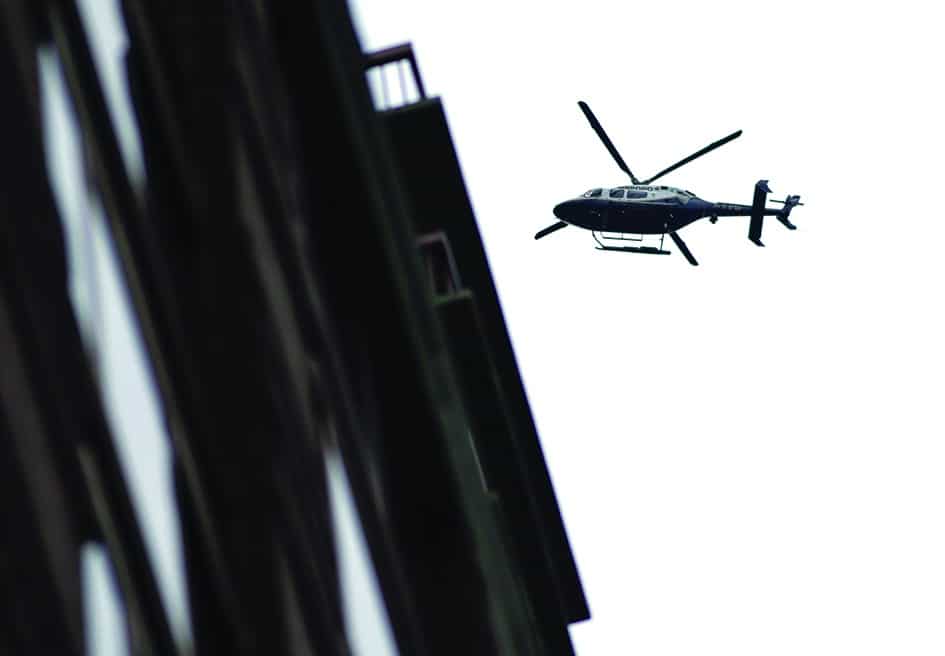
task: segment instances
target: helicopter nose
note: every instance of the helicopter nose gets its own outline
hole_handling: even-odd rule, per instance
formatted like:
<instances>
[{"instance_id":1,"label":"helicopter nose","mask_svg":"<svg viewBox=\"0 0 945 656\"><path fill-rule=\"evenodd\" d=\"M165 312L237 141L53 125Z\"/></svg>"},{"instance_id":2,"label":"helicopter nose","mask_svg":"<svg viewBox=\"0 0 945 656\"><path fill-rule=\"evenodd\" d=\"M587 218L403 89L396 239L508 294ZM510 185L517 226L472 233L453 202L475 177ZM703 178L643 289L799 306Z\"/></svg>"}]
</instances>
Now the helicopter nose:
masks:
<instances>
[{"instance_id":1,"label":"helicopter nose","mask_svg":"<svg viewBox=\"0 0 945 656\"><path fill-rule=\"evenodd\" d=\"M558 218L562 220L568 221L569 219L573 221L579 204L573 200L569 200L556 205L553 210L554 215Z\"/></svg>"}]
</instances>

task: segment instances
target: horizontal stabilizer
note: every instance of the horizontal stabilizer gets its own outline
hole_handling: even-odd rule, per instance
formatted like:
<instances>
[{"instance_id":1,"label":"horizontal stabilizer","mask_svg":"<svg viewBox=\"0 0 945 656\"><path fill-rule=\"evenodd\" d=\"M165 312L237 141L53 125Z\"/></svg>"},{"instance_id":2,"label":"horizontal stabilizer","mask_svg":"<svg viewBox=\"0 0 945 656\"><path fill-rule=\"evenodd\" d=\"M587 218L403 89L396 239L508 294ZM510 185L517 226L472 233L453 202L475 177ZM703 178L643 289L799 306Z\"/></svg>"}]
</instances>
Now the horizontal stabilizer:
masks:
<instances>
[{"instance_id":1,"label":"horizontal stabilizer","mask_svg":"<svg viewBox=\"0 0 945 656\"><path fill-rule=\"evenodd\" d=\"M759 180L755 186L748 237L752 242L759 246L764 246L761 239L767 194L771 191L767 184L768 180Z\"/></svg>"}]
</instances>

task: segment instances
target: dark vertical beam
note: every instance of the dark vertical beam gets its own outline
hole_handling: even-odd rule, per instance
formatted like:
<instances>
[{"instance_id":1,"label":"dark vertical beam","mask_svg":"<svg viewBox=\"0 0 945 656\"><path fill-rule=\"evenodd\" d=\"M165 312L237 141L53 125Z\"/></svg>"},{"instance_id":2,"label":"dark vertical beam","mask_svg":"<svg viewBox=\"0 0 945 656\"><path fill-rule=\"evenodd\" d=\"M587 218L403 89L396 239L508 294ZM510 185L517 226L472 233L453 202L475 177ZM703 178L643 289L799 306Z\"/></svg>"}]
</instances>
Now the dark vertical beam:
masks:
<instances>
[{"instance_id":1,"label":"dark vertical beam","mask_svg":"<svg viewBox=\"0 0 945 656\"><path fill-rule=\"evenodd\" d=\"M292 89L296 116L322 118L301 122L299 134L307 174L306 189L319 220L309 226L310 264L325 288L325 300L338 327L341 369L351 372L355 416L340 434L341 446L401 651L416 654L422 645L434 653L511 653L509 604L514 602L499 593L499 549L487 499L479 481L467 432L468 426L419 262L408 217L410 210L400 188L396 167L364 81L363 61L343 2L325 0L301 5L281 6L273 11L281 64Z\"/></svg>"},{"instance_id":2,"label":"dark vertical beam","mask_svg":"<svg viewBox=\"0 0 945 656\"><path fill-rule=\"evenodd\" d=\"M31 37L13 41L33 53L33 65L25 55L20 56L20 93L12 93L5 112L21 111L18 121L8 114L0 126L5 149L0 175L4 186L4 220L2 281L13 310L9 315L8 341L17 341L16 354L4 358L11 370L23 370L28 378L22 392L36 404L41 420L15 426L10 430L19 440L43 430L52 440L48 447L56 466L59 483L50 474L34 492L42 500L54 499L57 484L66 488L68 524L86 539L104 536L114 561L118 564L120 582L134 630L135 648L143 653L174 654L175 648L139 527L129 497L90 366L85 355L67 291L66 258L62 227L55 209L45 171L44 147L41 135L35 59L40 36L34 28ZM78 544L59 538L58 550L71 550L62 557L77 564ZM29 476L33 467L42 472L44 465L27 460L25 466ZM20 22L20 27L38 27L38 22ZM36 511L40 517L51 509L41 506ZM17 411L8 414L16 424ZM34 435L40 445L44 436Z\"/></svg>"},{"instance_id":3,"label":"dark vertical beam","mask_svg":"<svg viewBox=\"0 0 945 656\"><path fill-rule=\"evenodd\" d=\"M415 229L419 234L441 229L447 234L465 285L474 294L487 349L497 373L503 401L510 423L508 455L504 469L502 495L512 524L522 527L515 536L524 550L522 563L537 599L558 599L559 610L553 614L569 623L589 618L589 610L569 543L502 311L498 295L465 186L442 106L437 98L382 113L414 208ZM553 626L553 616L546 619L546 628ZM558 629L561 645L567 642Z\"/></svg>"},{"instance_id":4,"label":"dark vertical beam","mask_svg":"<svg viewBox=\"0 0 945 656\"><path fill-rule=\"evenodd\" d=\"M148 346L174 442L175 452L189 483L186 487L200 521L201 539L207 556L205 571L213 578L217 601L223 608L223 615L228 621L228 632L238 644L245 644L249 623L239 618L240 604L236 601L231 579L222 557L222 546L212 518L207 490L201 477L192 444L186 436L189 422L184 420L183 411L192 419L201 402L192 396L189 408L182 407L178 389L182 387L193 393L194 372L188 357L177 357L172 363L165 355L170 336L179 336L175 343L178 349L187 343L174 300L174 288L169 282L168 270L161 254L161 242L154 233L152 224L145 222L125 171L101 87L91 58L89 46L75 7L71 0L49 0L49 13L53 36L61 57L94 168L94 176L102 195L110 228L123 268L124 280L130 291L141 328Z\"/></svg>"},{"instance_id":5,"label":"dark vertical beam","mask_svg":"<svg viewBox=\"0 0 945 656\"><path fill-rule=\"evenodd\" d=\"M0 393L0 557L0 643L6 653L53 653L80 656L84 651L78 559L80 539L73 517L75 500L62 480L59 457L43 416L45 412L36 399L20 341L13 324L13 315L4 290L0 287Z\"/></svg>"}]
</instances>

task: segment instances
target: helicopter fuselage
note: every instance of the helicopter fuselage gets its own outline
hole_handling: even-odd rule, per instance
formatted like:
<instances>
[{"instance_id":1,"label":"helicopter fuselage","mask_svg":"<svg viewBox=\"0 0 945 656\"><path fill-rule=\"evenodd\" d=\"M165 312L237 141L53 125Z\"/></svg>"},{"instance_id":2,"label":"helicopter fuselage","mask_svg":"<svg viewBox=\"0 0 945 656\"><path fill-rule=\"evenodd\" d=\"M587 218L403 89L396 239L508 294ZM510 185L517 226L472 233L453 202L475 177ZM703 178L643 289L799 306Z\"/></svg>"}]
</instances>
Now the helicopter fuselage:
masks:
<instances>
[{"instance_id":1,"label":"helicopter fuselage","mask_svg":"<svg viewBox=\"0 0 945 656\"><path fill-rule=\"evenodd\" d=\"M579 197L560 203L552 210L559 221L538 231L533 238L541 239L569 225L591 230L599 250L655 254L670 254L663 247L663 236L658 247L648 245L604 244L601 239L622 242L644 240L622 235L668 235L691 265L699 264L677 231L699 219L708 217L713 224L722 216L750 216L748 239L758 246L763 246L761 239L764 216L773 216L789 230L797 229L789 220L792 209L801 204L799 195L789 195L782 201L772 201L781 204L780 208L766 207L767 196L771 191L765 178L755 183L752 204L714 203L699 198L689 191L672 187L651 185L655 180L739 137L743 131L738 130L682 159L652 176L641 180L634 175L587 104L579 100L578 105L593 129L620 169L631 179L632 185L619 187L591 189Z\"/></svg>"},{"instance_id":2,"label":"helicopter fuselage","mask_svg":"<svg viewBox=\"0 0 945 656\"><path fill-rule=\"evenodd\" d=\"M663 234L676 231L701 218L727 216L750 216L753 208L749 205L726 203L713 203L699 198L688 191L672 187L661 186L633 185L611 188L601 188L589 190L579 197L558 204L554 209L555 216L563 222L592 231L641 234ZM776 215L780 210L776 208L765 208L764 215Z\"/></svg>"}]
</instances>

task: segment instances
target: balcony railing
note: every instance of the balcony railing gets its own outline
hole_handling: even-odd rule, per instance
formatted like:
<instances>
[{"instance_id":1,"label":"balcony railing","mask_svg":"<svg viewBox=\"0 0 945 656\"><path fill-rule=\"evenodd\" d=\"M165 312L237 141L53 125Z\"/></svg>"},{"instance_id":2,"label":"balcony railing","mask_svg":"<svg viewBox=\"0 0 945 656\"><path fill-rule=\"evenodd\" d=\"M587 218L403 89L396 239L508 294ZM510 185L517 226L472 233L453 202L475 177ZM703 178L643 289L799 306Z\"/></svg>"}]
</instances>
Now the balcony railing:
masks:
<instances>
[{"instance_id":1,"label":"balcony railing","mask_svg":"<svg viewBox=\"0 0 945 656\"><path fill-rule=\"evenodd\" d=\"M426 93L411 43L405 43L365 55L365 69L374 100L375 106L378 110L388 110L418 102L426 98Z\"/></svg>"}]
</instances>

